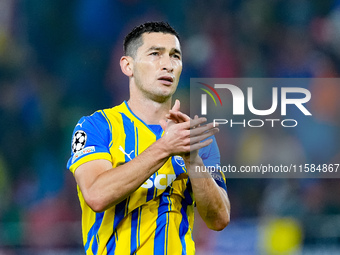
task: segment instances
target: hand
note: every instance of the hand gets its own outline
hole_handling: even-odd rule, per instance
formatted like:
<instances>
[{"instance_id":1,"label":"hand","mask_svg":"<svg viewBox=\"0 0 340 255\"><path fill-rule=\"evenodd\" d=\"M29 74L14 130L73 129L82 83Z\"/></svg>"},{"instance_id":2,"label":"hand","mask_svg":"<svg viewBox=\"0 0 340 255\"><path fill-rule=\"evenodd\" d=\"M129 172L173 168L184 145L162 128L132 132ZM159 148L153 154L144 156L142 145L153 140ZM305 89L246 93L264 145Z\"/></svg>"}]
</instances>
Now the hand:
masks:
<instances>
[{"instance_id":1,"label":"hand","mask_svg":"<svg viewBox=\"0 0 340 255\"><path fill-rule=\"evenodd\" d=\"M180 102L177 98L173 107L166 116L166 117L168 120L172 120L177 123L181 123L184 122L189 121L192 119L187 115L185 114L180 111Z\"/></svg>"},{"instance_id":2,"label":"hand","mask_svg":"<svg viewBox=\"0 0 340 255\"><path fill-rule=\"evenodd\" d=\"M204 140L213 135L219 131L218 128L214 127L212 122L208 124L202 125L206 122L206 118L200 118L196 115L194 119L192 119L188 116L180 111L180 103L177 99L173 107L166 116L169 121L162 120L161 125L166 134L162 137L172 139L169 148L174 150L171 150L172 155L182 155L185 159L189 160L190 157L190 152L195 153L191 155L195 158L198 154L198 150L208 145L212 142L212 139ZM203 142L201 141L206 140Z\"/></svg>"}]
</instances>

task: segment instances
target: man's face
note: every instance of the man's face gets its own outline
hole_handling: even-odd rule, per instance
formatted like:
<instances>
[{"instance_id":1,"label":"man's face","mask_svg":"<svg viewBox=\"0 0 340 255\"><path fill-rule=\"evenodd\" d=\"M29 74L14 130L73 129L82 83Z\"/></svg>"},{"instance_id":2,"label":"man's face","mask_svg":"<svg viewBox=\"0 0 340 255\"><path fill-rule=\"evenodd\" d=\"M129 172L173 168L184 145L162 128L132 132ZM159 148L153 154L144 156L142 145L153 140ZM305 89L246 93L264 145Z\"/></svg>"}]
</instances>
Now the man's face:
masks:
<instances>
[{"instance_id":1,"label":"man's face","mask_svg":"<svg viewBox=\"0 0 340 255\"><path fill-rule=\"evenodd\" d=\"M182 69L182 58L180 48L180 44L176 36L171 34L157 33L145 33L142 35L143 41L143 45L138 48L134 61L132 78L133 78L137 88L142 92L144 96L158 102L162 102L171 97L174 93L177 87Z\"/></svg>"}]
</instances>

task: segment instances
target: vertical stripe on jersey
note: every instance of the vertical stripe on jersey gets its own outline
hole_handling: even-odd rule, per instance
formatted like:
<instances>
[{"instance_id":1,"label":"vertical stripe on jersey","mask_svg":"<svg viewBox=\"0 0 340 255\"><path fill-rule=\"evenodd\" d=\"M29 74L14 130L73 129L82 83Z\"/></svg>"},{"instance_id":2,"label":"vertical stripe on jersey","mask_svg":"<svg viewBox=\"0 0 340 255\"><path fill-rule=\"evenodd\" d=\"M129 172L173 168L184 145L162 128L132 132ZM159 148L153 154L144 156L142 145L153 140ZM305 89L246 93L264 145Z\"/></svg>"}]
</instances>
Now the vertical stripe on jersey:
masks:
<instances>
[{"instance_id":1,"label":"vertical stripe on jersey","mask_svg":"<svg viewBox=\"0 0 340 255\"><path fill-rule=\"evenodd\" d=\"M111 251L115 250L116 245L116 241L118 241L118 235L116 230L118 225L122 220L125 216L126 212L126 208L128 204L128 199L126 199L116 205L115 208L115 215L113 223L113 233L109 239L107 245L107 252L109 255Z\"/></svg>"},{"instance_id":2,"label":"vertical stripe on jersey","mask_svg":"<svg viewBox=\"0 0 340 255\"><path fill-rule=\"evenodd\" d=\"M102 114L105 118L109 126L110 134L110 138L109 142L110 140L109 148L111 148L113 144L112 133L112 125L109 119L104 111L102 110L101 112Z\"/></svg>"},{"instance_id":3,"label":"vertical stripe on jersey","mask_svg":"<svg viewBox=\"0 0 340 255\"><path fill-rule=\"evenodd\" d=\"M132 214L131 219L131 243L130 254L137 254L136 251L140 245L140 227L141 215L142 207L138 207L130 214Z\"/></svg>"},{"instance_id":4,"label":"vertical stripe on jersey","mask_svg":"<svg viewBox=\"0 0 340 255\"><path fill-rule=\"evenodd\" d=\"M127 162L135 158L136 152L136 142L135 127L133 122L123 113L121 113L122 118L123 122L125 137L125 144L124 149L126 154L125 155L125 161Z\"/></svg>"},{"instance_id":5,"label":"vertical stripe on jersey","mask_svg":"<svg viewBox=\"0 0 340 255\"><path fill-rule=\"evenodd\" d=\"M135 209L131 214L131 241L130 250L130 254L135 254L135 252L137 248L137 239L136 234L137 236L138 217L138 209Z\"/></svg>"},{"instance_id":6,"label":"vertical stripe on jersey","mask_svg":"<svg viewBox=\"0 0 340 255\"><path fill-rule=\"evenodd\" d=\"M93 254L97 254L96 253L98 249L98 244L96 236L97 236L99 228L100 228L103 219L104 213L105 212L100 212L102 213L96 213L96 217L95 221L87 235L87 239L86 243L84 247L85 248L85 252L87 252L88 249L92 239L93 239L92 247L91 247Z\"/></svg>"},{"instance_id":7,"label":"vertical stripe on jersey","mask_svg":"<svg viewBox=\"0 0 340 255\"><path fill-rule=\"evenodd\" d=\"M127 162L135 158L137 151L136 142L136 138L138 138L138 133L136 137L136 129L133 122L123 113L121 113L122 118L123 122L125 137L125 143L124 147L125 155L125 161ZM113 226L114 232L110 238L107 245L107 250L108 254L115 249L116 245L116 241L118 241L118 234L116 230L118 225L123 219L127 213L129 204L129 197L116 205L115 210L115 215L114 222Z\"/></svg>"},{"instance_id":8,"label":"vertical stripe on jersey","mask_svg":"<svg viewBox=\"0 0 340 255\"><path fill-rule=\"evenodd\" d=\"M193 199L191 195L192 191L191 183L189 179L188 179L186 183L186 188L184 192L184 195L186 202L188 205L192 205L194 203Z\"/></svg>"},{"instance_id":9,"label":"vertical stripe on jersey","mask_svg":"<svg viewBox=\"0 0 340 255\"><path fill-rule=\"evenodd\" d=\"M141 228L140 230L141 224L141 219L142 211L142 207L139 207L138 210L139 210L138 223L138 228L137 233L138 237L137 235L138 241L138 247L140 247L140 239L141 241L140 236Z\"/></svg>"},{"instance_id":10,"label":"vertical stripe on jersey","mask_svg":"<svg viewBox=\"0 0 340 255\"><path fill-rule=\"evenodd\" d=\"M185 255L186 253L186 248L185 235L188 231L189 227L189 224L187 216L187 204L185 200L183 199L181 203L182 207L180 211L182 215L182 219L179 228L179 234L182 246L182 255Z\"/></svg>"},{"instance_id":11,"label":"vertical stripe on jersey","mask_svg":"<svg viewBox=\"0 0 340 255\"><path fill-rule=\"evenodd\" d=\"M135 149L135 156L139 155L139 139L138 134L139 136L138 132L138 128L136 126L135 128L135 142L136 140Z\"/></svg>"},{"instance_id":12,"label":"vertical stripe on jersey","mask_svg":"<svg viewBox=\"0 0 340 255\"><path fill-rule=\"evenodd\" d=\"M167 254L168 236L169 213L171 210L171 203L172 203L169 197L169 194L171 187L169 186L160 197L160 201L158 209L158 216L156 222L156 227L154 243L154 255L163 255Z\"/></svg>"}]
</instances>

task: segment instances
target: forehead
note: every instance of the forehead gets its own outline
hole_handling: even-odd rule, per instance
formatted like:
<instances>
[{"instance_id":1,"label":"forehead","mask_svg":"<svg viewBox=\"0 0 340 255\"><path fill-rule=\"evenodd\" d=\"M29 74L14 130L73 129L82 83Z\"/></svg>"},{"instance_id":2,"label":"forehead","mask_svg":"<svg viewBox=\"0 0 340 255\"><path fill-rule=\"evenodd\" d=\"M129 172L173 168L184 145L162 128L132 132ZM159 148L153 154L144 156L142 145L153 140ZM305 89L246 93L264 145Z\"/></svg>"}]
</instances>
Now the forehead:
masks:
<instances>
[{"instance_id":1,"label":"forehead","mask_svg":"<svg viewBox=\"0 0 340 255\"><path fill-rule=\"evenodd\" d=\"M143 41L143 45L140 47L142 50L146 50L150 48L155 46L158 47L163 47L170 50L171 49L176 49L180 50L180 44L178 38L174 35L167 33L157 32L153 32L151 33L144 33L142 36Z\"/></svg>"}]
</instances>

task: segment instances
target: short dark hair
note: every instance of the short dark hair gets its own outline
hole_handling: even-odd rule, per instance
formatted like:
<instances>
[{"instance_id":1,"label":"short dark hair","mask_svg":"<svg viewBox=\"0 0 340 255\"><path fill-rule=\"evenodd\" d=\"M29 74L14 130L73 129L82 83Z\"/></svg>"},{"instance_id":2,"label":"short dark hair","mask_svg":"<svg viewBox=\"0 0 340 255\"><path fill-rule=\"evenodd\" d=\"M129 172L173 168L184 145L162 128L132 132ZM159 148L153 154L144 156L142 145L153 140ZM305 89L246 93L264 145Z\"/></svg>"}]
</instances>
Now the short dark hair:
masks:
<instances>
[{"instance_id":1,"label":"short dark hair","mask_svg":"<svg viewBox=\"0 0 340 255\"><path fill-rule=\"evenodd\" d=\"M157 22L147 22L136 27L132 29L132 31L125 37L124 42L124 54L127 56L135 57L137 50L143 43L142 34L147 33L157 32L161 32L166 34L170 34L174 35L180 40L178 33L176 32L174 28L170 26L167 22L159 21Z\"/></svg>"}]
</instances>

